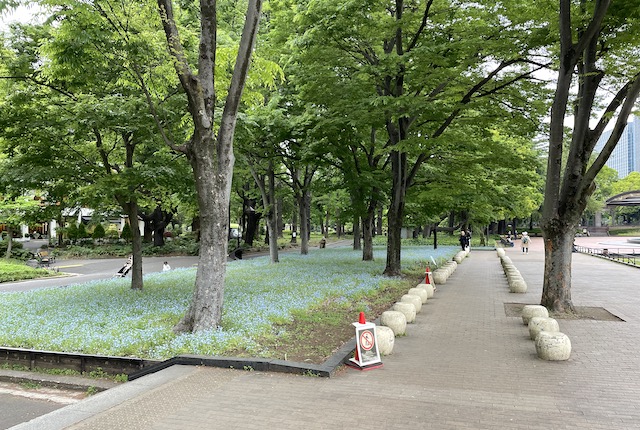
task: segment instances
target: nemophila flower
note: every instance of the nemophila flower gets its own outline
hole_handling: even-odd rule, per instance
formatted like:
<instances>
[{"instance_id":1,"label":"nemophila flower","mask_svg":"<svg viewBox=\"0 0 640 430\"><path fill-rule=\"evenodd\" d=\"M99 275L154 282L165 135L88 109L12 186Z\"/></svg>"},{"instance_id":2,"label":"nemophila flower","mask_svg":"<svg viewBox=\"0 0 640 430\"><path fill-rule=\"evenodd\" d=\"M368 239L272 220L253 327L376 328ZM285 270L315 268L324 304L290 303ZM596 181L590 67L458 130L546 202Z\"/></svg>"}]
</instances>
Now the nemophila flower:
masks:
<instances>
[{"instance_id":1,"label":"nemophila flower","mask_svg":"<svg viewBox=\"0 0 640 430\"><path fill-rule=\"evenodd\" d=\"M177 335L171 330L184 313L191 299L195 277L195 268L179 269L145 276L143 291L132 290L128 279L109 279L64 287L0 294L0 345L94 354L134 356L161 359L181 354L223 355L226 351L238 348L259 353L259 345L254 340L272 329L273 321L292 320L292 311L305 309L330 297L345 301L360 294L376 290L388 279L381 276L386 256L384 248L376 248L373 262L361 262L361 253L346 249L328 249L308 255L282 254L280 264L271 264L266 257L230 262L227 268L222 325L219 329ZM420 247L403 248L403 265L409 266L418 262L424 263L434 259L450 259L458 249L454 247L441 247L437 250Z\"/></svg>"}]
</instances>

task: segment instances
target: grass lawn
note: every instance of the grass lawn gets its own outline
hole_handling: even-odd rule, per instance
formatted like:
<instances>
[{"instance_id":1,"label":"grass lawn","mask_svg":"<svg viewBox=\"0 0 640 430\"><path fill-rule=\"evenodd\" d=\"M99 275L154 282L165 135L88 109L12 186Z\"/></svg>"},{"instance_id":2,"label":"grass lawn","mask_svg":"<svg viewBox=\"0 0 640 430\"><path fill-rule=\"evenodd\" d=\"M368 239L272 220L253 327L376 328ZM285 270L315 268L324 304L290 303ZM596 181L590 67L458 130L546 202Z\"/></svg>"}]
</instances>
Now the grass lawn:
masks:
<instances>
[{"instance_id":1,"label":"grass lawn","mask_svg":"<svg viewBox=\"0 0 640 430\"><path fill-rule=\"evenodd\" d=\"M391 279L381 276L386 258L384 248L375 248L375 262L361 262L361 252L348 249L332 249L314 250L306 257L292 253L282 254L280 263L271 265L266 257L232 262L228 264L223 318L221 328L190 334L175 335L171 330L186 310L193 290L195 269L180 269L145 276L143 291L131 290L128 279L109 279L79 285L0 294L0 345L45 350L164 359L184 353L214 355L245 355L321 362L353 334L352 322L357 321L359 311L365 311L368 321L375 318L422 278L425 264L432 257L438 260L451 259L458 247L406 247L402 254L406 278Z\"/></svg>"},{"instance_id":2,"label":"grass lawn","mask_svg":"<svg viewBox=\"0 0 640 430\"><path fill-rule=\"evenodd\" d=\"M24 264L24 262L4 259L0 259L0 282L9 282L51 276L56 276L55 272L45 269L38 269L30 267Z\"/></svg>"}]
</instances>

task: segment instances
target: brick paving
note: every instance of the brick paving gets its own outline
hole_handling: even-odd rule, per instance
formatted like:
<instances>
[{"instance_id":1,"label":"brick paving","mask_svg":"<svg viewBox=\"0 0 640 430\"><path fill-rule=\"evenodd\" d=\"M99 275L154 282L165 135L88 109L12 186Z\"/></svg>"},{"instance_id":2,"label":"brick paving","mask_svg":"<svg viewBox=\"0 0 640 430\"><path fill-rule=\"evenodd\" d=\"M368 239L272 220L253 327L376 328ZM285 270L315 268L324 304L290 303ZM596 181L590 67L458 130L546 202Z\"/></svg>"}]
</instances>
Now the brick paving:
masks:
<instances>
[{"instance_id":1,"label":"brick paving","mask_svg":"<svg viewBox=\"0 0 640 430\"><path fill-rule=\"evenodd\" d=\"M396 338L393 354L383 358L383 368L363 372L347 368L341 369L331 378L325 378L201 367L179 366L145 377L17 427L21 429L227 429L348 429L361 428L402 429L640 429L640 269L585 255L573 254L572 296L575 305L603 307L625 321L559 320L560 330L570 337L573 349L570 360L563 362L546 362L536 357L534 344L520 318L506 316L504 303L538 304L541 295L544 258L541 238L533 238L529 254L524 256L517 247L506 250L530 287L525 294L510 294L496 252L474 250L422 309L403 337ZM133 394L119 397L117 391L142 383Z\"/></svg>"}]
</instances>

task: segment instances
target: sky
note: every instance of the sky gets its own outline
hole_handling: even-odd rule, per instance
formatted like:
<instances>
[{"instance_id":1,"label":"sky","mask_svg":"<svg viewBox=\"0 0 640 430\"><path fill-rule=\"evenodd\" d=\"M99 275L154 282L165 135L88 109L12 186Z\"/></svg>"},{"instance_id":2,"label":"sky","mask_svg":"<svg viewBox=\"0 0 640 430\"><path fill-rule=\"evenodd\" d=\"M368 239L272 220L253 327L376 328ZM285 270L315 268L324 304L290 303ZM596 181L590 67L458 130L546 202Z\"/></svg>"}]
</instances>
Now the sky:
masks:
<instances>
[{"instance_id":1,"label":"sky","mask_svg":"<svg viewBox=\"0 0 640 430\"><path fill-rule=\"evenodd\" d=\"M0 14L0 31L3 31L7 29L9 24L13 22L28 22L29 20L34 18L34 14L39 10L36 6L31 6L27 7L21 6L16 9L12 11L7 12Z\"/></svg>"}]
</instances>

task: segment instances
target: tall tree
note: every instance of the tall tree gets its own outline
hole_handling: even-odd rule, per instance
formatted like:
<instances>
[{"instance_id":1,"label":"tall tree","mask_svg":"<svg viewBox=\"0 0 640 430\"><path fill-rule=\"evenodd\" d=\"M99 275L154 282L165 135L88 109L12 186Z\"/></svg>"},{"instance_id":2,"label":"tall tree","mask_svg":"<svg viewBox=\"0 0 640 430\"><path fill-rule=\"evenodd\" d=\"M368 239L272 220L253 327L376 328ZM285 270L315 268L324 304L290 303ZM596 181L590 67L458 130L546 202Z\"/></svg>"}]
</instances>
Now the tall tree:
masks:
<instances>
[{"instance_id":1,"label":"tall tree","mask_svg":"<svg viewBox=\"0 0 640 430\"><path fill-rule=\"evenodd\" d=\"M452 150L462 141L454 129L459 122L484 124L486 128L499 117L505 116L514 128L529 131L542 114L538 102L522 108L522 104L540 89L528 79L533 71L543 66L525 57L544 40L540 26L528 7L515 9L515 2L493 2L421 1L368 1L365 6L355 1L337 3L328 0L302 2L300 24L304 34L299 39L303 64L313 64L313 78L309 76L303 88L316 96L326 93L322 100L330 98L350 104L351 112L343 109L345 117L352 119L351 111L369 110L369 129L380 130L385 137L375 151L385 155L390 171L386 275L400 275L401 230L404 219L407 191L413 184L418 172L425 164L438 163L437 153ZM343 94L353 95L355 91L344 90L356 86L362 88L357 98L343 98ZM529 123L521 119L531 118Z\"/></svg>"},{"instance_id":2,"label":"tall tree","mask_svg":"<svg viewBox=\"0 0 640 430\"><path fill-rule=\"evenodd\" d=\"M545 248L544 283L541 304L554 311L569 312L574 309L571 297L571 264L572 248L576 227L594 189L595 178L605 164L619 140L640 91L640 56L637 48L640 35L640 12L636 1L630 1L590 0L558 0L559 47L557 51L558 75L551 113L547 170L542 226ZM593 163L589 164L595 146L604 129L613 119L614 123L611 135L602 150ZM614 95L591 129L590 122L598 113L602 96L607 92ZM574 117L567 149L568 155L563 157L565 149L565 121L572 112ZM577 87L577 93L572 95L573 87Z\"/></svg>"},{"instance_id":3,"label":"tall tree","mask_svg":"<svg viewBox=\"0 0 640 430\"><path fill-rule=\"evenodd\" d=\"M14 48L20 55L12 62L10 78L16 83L13 88L26 87L47 101L44 117L36 97L21 100L13 96L17 103L10 103L10 112L14 113L12 145L18 149L13 156L17 161L33 158L34 142L23 134L25 129L41 138L37 142L45 147L37 151L48 155L37 161L37 166L71 164L74 159L83 169L83 174L72 178L80 192L75 192L76 204L88 204L95 208L110 206L114 198L131 222L133 255L132 288L139 289L143 287L141 240L138 224L138 207L144 191L149 192L172 171L167 151L158 151L145 101L135 81L136 65L149 63L154 53L154 34L158 31L144 18L154 11L144 5L125 4L111 8L100 1L86 2L64 2L65 7L54 13L56 25L23 26L23 38L15 37ZM38 188L49 190L51 179L45 178ZM72 169L49 172L55 177ZM25 35L37 49L26 45ZM58 5L56 0L46 0L45 4ZM50 201L58 195L49 193L47 197ZM29 118L20 112L31 112Z\"/></svg>"},{"instance_id":4,"label":"tall tree","mask_svg":"<svg viewBox=\"0 0 640 430\"><path fill-rule=\"evenodd\" d=\"M175 71L187 96L189 113L193 122L193 131L187 142L176 144L163 132L163 139L172 149L185 153L192 166L197 194L200 217L200 251L193 297L186 314L174 329L178 331L199 331L216 327L221 322L228 244L229 205L234 162L233 141L239 107L249 68L251 56L256 38L262 4L262 0L249 0L241 38L219 125L216 130L215 112L218 95L216 91L216 58L218 21L216 0L201 0L199 14L200 30L197 73L193 69L189 61L188 53L182 43L172 0L157 0L158 8L170 54L173 55ZM156 114L157 124L162 131L162 125Z\"/></svg>"}]
</instances>

